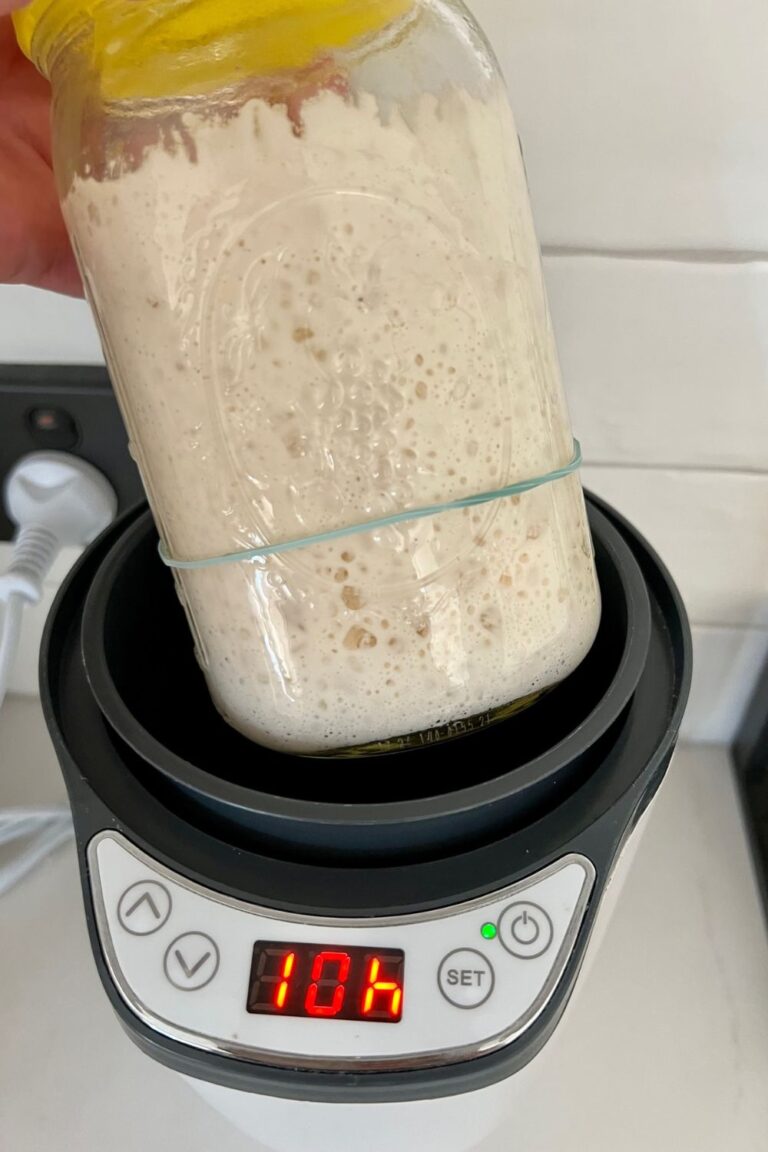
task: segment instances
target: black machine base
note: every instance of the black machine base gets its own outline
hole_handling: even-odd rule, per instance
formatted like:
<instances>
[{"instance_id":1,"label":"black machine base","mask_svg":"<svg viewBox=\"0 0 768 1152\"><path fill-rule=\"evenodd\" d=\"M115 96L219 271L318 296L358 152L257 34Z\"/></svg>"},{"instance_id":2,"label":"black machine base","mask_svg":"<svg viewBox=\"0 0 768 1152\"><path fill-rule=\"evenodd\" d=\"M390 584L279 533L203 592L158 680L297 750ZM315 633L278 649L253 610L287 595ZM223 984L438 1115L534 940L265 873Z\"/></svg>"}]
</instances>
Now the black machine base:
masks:
<instances>
[{"instance_id":1,"label":"black machine base","mask_svg":"<svg viewBox=\"0 0 768 1152\"><path fill-rule=\"evenodd\" d=\"M542 1047L566 1007L607 881L624 844L662 781L676 742L690 683L691 647L686 615L675 586L657 556L627 522L595 498L588 501L603 601L602 626L592 651L571 677L522 714L448 744L390 755L405 771L388 772L400 793L378 800L356 785L318 795L313 761L264 750L227 727L210 703L169 573L156 555L157 536L143 508L127 514L92 546L63 586L48 622L41 658L41 689L45 714L67 784L75 821L85 904L92 947L104 986L127 1032L151 1056L187 1075L262 1094L326 1101L405 1100L456 1094L496 1082L526 1064ZM595 888L572 958L547 1010L526 1034L504 1051L451 1068L363 1074L283 1070L193 1050L147 1028L128 1010L108 977L94 921L86 849L95 833L115 828L160 863L219 893L293 913L351 917L402 914L449 906L508 886L573 851L589 857L598 872ZM291 762L292 793L278 796L253 788L275 757ZM172 706L163 688L172 672L182 706ZM342 759L333 778L349 781L356 762Z\"/></svg>"}]
</instances>

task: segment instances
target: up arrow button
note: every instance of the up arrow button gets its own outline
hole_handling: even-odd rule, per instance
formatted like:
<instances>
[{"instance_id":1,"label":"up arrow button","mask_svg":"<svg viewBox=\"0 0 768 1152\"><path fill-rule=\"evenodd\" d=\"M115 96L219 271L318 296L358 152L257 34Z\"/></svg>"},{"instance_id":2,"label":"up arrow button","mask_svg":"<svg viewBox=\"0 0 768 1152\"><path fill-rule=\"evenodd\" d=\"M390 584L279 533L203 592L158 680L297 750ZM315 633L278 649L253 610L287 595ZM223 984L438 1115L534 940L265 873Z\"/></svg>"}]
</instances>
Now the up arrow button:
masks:
<instances>
[{"instance_id":1,"label":"up arrow button","mask_svg":"<svg viewBox=\"0 0 768 1152\"><path fill-rule=\"evenodd\" d=\"M140 936L148 936L162 928L169 918L172 910L171 896L167 888L159 882L147 880L135 883L125 890L119 901L117 912L119 923L130 934Z\"/></svg>"}]
</instances>

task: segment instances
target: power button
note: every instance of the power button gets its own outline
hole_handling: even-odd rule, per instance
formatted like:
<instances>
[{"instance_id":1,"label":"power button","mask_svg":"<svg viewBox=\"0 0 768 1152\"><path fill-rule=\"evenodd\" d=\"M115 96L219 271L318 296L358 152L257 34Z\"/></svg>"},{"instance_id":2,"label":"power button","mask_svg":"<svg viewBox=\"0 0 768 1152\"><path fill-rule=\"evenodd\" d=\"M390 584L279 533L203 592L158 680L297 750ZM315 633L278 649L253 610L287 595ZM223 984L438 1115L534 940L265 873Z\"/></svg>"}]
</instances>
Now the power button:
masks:
<instances>
[{"instance_id":1,"label":"power button","mask_svg":"<svg viewBox=\"0 0 768 1152\"><path fill-rule=\"evenodd\" d=\"M551 920L546 911L538 905L530 902L517 902L509 906L502 914L499 921L499 939L506 950L519 959L535 959L543 955L551 945L553 937L553 928Z\"/></svg>"}]
</instances>

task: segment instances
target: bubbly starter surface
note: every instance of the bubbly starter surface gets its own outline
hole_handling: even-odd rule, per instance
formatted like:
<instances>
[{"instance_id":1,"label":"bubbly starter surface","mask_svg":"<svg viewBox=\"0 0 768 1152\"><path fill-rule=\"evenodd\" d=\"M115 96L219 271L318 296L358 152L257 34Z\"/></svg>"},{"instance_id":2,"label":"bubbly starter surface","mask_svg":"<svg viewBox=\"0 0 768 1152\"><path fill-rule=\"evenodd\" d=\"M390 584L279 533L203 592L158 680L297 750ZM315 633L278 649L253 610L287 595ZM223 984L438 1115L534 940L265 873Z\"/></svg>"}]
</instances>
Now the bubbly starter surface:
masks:
<instances>
[{"instance_id":1,"label":"bubbly starter surface","mask_svg":"<svg viewBox=\"0 0 768 1152\"><path fill-rule=\"evenodd\" d=\"M503 93L486 102L457 89L385 115L374 100L325 91L304 104L300 134L282 106L253 99L227 120L185 115L166 128L164 147L149 148L135 170L77 178L65 202L136 454L157 521L172 556L196 559L312 534L506 485L566 464L572 448L515 129ZM483 714L558 681L581 661L596 634L600 606L580 483L574 476L516 497L274 557L178 574L214 702L229 722L257 741L291 752L327 751L422 731Z\"/></svg>"}]
</instances>

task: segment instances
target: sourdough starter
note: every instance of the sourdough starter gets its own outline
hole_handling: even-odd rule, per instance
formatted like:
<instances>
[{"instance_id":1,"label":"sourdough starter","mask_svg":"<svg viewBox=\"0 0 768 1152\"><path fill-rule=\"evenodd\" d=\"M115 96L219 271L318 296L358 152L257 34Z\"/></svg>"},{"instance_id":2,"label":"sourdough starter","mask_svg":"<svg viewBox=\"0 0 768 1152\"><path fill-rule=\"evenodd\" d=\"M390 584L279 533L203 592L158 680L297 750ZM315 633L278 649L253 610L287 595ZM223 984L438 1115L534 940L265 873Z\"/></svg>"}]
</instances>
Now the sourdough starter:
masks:
<instances>
[{"instance_id":1,"label":"sourdough starter","mask_svg":"<svg viewBox=\"0 0 768 1152\"><path fill-rule=\"evenodd\" d=\"M254 98L226 120L186 112L132 171L78 177L64 202L133 444L160 531L172 556L196 559L305 536L500 487L563 466L573 453L516 134L503 91L489 101L456 90L383 112L373 97L324 92L304 104L299 134L282 106ZM215 705L232 725L259 742L285 751L322 752L430 730L488 713L564 678L582 659L595 638L600 601L579 479L573 476L522 495L272 557L177 574Z\"/></svg>"}]
</instances>

